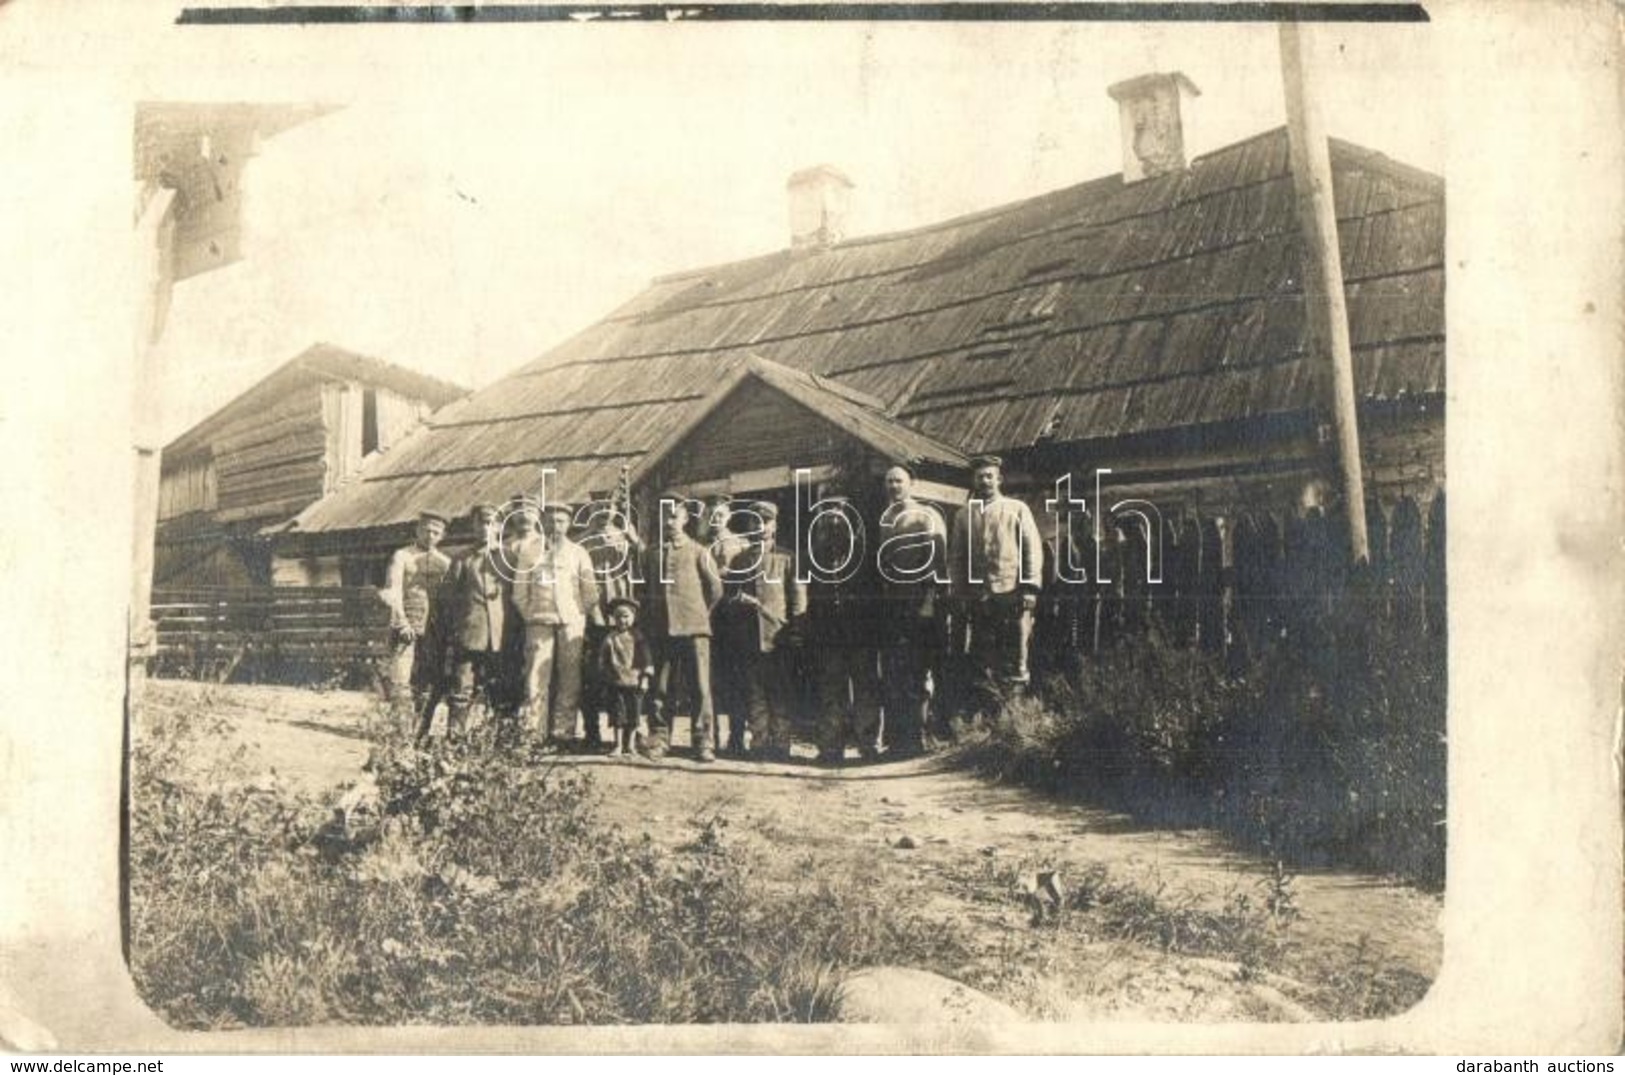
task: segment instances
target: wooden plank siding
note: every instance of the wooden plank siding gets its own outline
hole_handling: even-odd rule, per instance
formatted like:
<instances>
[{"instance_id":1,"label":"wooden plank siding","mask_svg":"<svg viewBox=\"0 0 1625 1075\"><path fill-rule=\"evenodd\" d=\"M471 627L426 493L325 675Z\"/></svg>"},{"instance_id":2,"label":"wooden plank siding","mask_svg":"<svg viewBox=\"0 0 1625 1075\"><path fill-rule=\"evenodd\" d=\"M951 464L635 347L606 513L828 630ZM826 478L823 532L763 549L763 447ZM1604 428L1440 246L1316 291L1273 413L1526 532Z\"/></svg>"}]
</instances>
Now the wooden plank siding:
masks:
<instances>
[{"instance_id":1,"label":"wooden plank siding","mask_svg":"<svg viewBox=\"0 0 1625 1075\"><path fill-rule=\"evenodd\" d=\"M386 451L421 424L433 408L425 401L405 396L392 390L363 382L330 380L322 384L320 416L324 426L326 470L324 476L324 494L353 479L360 471L367 458L362 451L365 436L366 396L373 393L374 451Z\"/></svg>"},{"instance_id":2,"label":"wooden plank siding","mask_svg":"<svg viewBox=\"0 0 1625 1075\"><path fill-rule=\"evenodd\" d=\"M320 383L308 383L293 388L259 412L242 415L217 432L212 444L219 490L218 518L223 521L280 515L285 504L308 504L325 492L326 434L322 418Z\"/></svg>"},{"instance_id":3,"label":"wooden plank siding","mask_svg":"<svg viewBox=\"0 0 1625 1075\"><path fill-rule=\"evenodd\" d=\"M432 408L460 397L462 389L399 367L319 344L296 356L165 448L158 550L161 582L260 584L286 580L337 585L350 574L335 563L273 562L264 528L279 525L355 476L370 459L377 459L416 429ZM375 441L377 452L364 458L362 447Z\"/></svg>"},{"instance_id":4,"label":"wooden plank siding","mask_svg":"<svg viewBox=\"0 0 1625 1075\"><path fill-rule=\"evenodd\" d=\"M213 512L217 505L217 479L212 457L207 453L194 453L173 462L165 459L160 481L158 518L160 522L193 514Z\"/></svg>"},{"instance_id":5,"label":"wooden plank siding","mask_svg":"<svg viewBox=\"0 0 1625 1075\"><path fill-rule=\"evenodd\" d=\"M760 382L746 381L721 405L718 412L692 432L673 452L662 467L672 478L686 482L726 477L731 474L777 466L814 467L835 463L850 447L850 438L841 429Z\"/></svg>"}]
</instances>

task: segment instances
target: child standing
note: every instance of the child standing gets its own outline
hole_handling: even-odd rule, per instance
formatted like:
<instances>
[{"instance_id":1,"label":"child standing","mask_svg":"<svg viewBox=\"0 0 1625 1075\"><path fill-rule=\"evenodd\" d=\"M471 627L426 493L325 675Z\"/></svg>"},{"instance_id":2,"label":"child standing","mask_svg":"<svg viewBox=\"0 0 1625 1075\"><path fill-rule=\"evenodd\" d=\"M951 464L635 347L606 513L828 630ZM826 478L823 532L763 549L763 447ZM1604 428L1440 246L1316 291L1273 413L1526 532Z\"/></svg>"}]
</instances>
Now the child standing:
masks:
<instances>
[{"instance_id":1,"label":"child standing","mask_svg":"<svg viewBox=\"0 0 1625 1075\"><path fill-rule=\"evenodd\" d=\"M614 599L607 605L612 626L600 644L597 655L597 671L615 733L615 742L610 754L616 756L634 752L647 732L642 710L644 697L654 671L650 650L635 625L640 605L632 598L622 596Z\"/></svg>"}]
</instances>

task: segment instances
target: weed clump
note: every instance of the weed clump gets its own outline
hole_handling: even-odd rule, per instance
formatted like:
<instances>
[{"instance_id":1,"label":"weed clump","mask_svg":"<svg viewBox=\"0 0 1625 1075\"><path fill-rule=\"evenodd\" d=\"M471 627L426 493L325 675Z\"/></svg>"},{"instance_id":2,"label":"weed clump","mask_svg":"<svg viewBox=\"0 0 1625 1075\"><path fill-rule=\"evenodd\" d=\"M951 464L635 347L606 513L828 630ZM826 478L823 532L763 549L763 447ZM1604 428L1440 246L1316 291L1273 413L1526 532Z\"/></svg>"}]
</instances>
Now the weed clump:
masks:
<instances>
[{"instance_id":1,"label":"weed clump","mask_svg":"<svg viewBox=\"0 0 1625 1075\"><path fill-rule=\"evenodd\" d=\"M598 820L592 781L583 773L501 749L485 738L422 752L400 738L383 737L370 764L375 795L343 795L339 809L280 789L256 787L228 762L201 772L188 765L200 741L226 734L200 712L182 712L141 726L132 757L130 882L132 971L139 991L173 1025L188 1028L343 1023L672 1023L823 1020L831 1017L839 981L854 968L917 957L945 943L916 917L878 906L868 894L825 880L783 889L757 883L750 860L726 838L725 819L713 819L690 845L674 853Z\"/></svg>"}]
</instances>

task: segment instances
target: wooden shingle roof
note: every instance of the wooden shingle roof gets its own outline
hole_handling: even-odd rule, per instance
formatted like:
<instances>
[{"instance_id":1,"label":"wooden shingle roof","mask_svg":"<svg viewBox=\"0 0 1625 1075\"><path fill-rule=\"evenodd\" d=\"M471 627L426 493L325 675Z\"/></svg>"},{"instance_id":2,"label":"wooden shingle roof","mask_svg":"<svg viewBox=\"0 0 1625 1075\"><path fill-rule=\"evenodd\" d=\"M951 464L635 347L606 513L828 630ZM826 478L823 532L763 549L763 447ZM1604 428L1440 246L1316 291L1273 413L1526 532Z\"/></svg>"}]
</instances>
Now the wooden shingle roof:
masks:
<instances>
[{"instance_id":1,"label":"wooden shingle roof","mask_svg":"<svg viewBox=\"0 0 1625 1075\"><path fill-rule=\"evenodd\" d=\"M611 315L508 377L445 409L348 485L304 511L295 525L304 531L361 528L410 519L422 507L458 510L472 500L506 497L551 464L571 497L612 486L617 474L692 420L717 385L752 355L873 399L887 420L964 453L1019 450L1039 442L1092 441L1309 409L1316 405L1301 297L1301 250L1284 128L1200 156L1184 171L1128 185L1115 175L925 228L850 240L821 251L790 251L663 277ZM1443 181L1364 149L1332 140L1331 157L1359 397L1366 402L1436 395L1444 391Z\"/></svg>"},{"instance_id":2,"label":"wooden shingle roof","mask_svg":"<svg viewBox=\"0 0 1625 1075\"><path fill-rule=\"evenodd\" d=\"M432 407L441 407L468 394L467 388L375 358L318 342L283 364L170 442L164 449L166 459L176 459L193 450L208 446L218 430L235 419L262 410L292 388L316 382L336 380L389 389L407 398L423 400Z\"/></svg>"}]
</instances>

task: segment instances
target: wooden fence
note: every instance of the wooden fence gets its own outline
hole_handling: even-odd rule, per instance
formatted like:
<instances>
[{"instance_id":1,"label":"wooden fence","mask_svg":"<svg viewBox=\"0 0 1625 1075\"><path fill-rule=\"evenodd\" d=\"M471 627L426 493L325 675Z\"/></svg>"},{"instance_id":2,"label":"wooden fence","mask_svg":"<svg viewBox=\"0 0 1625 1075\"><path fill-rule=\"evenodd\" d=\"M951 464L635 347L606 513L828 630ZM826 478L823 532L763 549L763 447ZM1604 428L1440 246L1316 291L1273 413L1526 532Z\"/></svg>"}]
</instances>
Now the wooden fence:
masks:
<instances>
[{"instance_id":1,"label":"wooden fence","mask_svg":"<svg viewBox=\"0 0 1625 1075\"><path fill-rule=\"evenodd\" d=\"M1358 573L1348 566L1343 521L1335 514L1303 518L1266 512L1205 518L1193 514L1170 519L1162 536L1159 585L1146 582L1147 548L1142 531L1128 527L1101 552L1102 575L1073 586L1052 584L1041 607L1034 643L1055 668L1064 664L1068 654L1094 654L1120 641L1140 639L1154 625L1167 642L1243 659L1282 637L1305 638L1321 627L1339 600L1356 600L1365 619L1387 625L1408 642L1429 645L1442 661L1447 629L1445 501L1441 493L1422 505L1405 497L1386 510L1374 502L1367 508L1372 562ZM1070 557L1093 573L1096 568L1095 543L1082 535Z\"/></svg>"},{"instance_id":2,"label":"wooden fence","mask_svg":"<svg viewBox=\"0 0 1625 1075\"><path fill-rule=\"evenodd\" d=\"M157 673L222 681L233 679L261 682L369 682L390 651L389 612L373 587L265 587L156 588L150 610L157 629Z\"/></svg>"}]
</instances>

